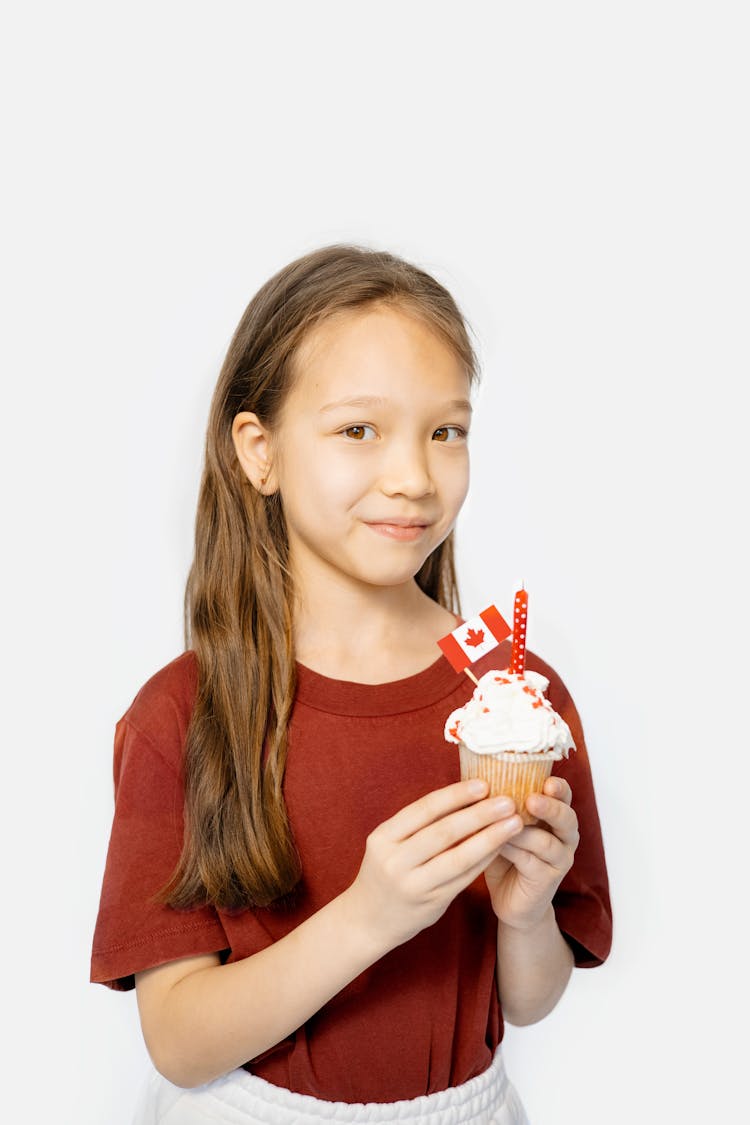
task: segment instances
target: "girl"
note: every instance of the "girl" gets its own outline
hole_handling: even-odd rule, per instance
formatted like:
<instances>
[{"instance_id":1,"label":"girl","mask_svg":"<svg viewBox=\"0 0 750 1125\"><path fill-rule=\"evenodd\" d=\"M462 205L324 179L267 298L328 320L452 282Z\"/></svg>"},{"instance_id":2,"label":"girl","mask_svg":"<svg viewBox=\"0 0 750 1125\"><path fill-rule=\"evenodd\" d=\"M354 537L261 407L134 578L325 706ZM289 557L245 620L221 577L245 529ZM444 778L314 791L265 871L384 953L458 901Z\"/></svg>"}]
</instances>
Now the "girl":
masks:
<instances>
[{"instance_id":1,"label":"girl","mask_svg":"<svg viewBox=\"0 0 750 1125\"><path fill-rule=\"evenodd\" d=\"M465 323L451 295L428 274L391 254L335 244L303 256L272 277L251 300L232 339L212 401L185 607L186 650L146 681L115 728L115 811L93 948L91 980L122 990L135 988L143 1035L154 1066L135 1118L140 1123L372 1121L519 1123L528 1120L502 1065L503 1019L522 1025L542 1019L563 993L573 965L597 966L610 952L611 915L600 827L580 721L559 676L530 652L526 664L550 678L548 698L569 724L578 748L527 806L540 823L525 828L509 799L489 800L485 783L459 781L458 757L442 737L446 717L469 697L466 676L454 672L435 642L462 622L453 561L454 525L469 488L470 397L478 368ZM476 676L509 663L507 642L472 666Z\"/></svg>"}]
</instances>

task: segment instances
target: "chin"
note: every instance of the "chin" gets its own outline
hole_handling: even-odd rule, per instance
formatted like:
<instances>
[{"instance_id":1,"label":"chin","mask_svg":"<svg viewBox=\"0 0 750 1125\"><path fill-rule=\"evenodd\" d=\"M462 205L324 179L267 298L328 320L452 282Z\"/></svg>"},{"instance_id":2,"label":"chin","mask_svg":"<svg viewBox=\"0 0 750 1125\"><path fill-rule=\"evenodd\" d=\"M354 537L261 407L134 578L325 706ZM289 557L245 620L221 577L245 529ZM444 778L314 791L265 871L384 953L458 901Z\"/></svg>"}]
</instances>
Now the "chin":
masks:
<instances>
[{"instance_id":1,"label":"chin","mask_svg":"<svg viewBox=\"0 0 750 1125\"><path fill-rule=\"evenodd\" d=\"M384 568L377 570L370 568L360 572L362 580L376 586L389 587L403 585L412 581L423 565L424 558L416 562L398 567Z\"/></svg>"}]
</instances>

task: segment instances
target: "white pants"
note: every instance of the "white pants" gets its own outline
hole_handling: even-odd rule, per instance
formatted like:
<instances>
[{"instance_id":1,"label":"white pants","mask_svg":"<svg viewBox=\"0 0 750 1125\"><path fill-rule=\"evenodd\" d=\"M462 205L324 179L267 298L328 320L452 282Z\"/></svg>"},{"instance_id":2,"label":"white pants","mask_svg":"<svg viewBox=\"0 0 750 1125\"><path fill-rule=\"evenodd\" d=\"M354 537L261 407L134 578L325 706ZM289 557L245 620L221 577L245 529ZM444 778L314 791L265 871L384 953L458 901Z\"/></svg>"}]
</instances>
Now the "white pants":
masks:
<instances>
[{"instance_id":1,"label":"white pants","mask_svg":"<svg viewBox=\"0 0 750 1125\"><path fill-rule=\"evenodd\" d=\"M322 1100L277 1086L240 1068L200 1087L183 1089L170 1083L154 1070L146 1081L132 1125L279 1125L313 1125L318 1122L361 1122L400 1123L421 1122L425 1125L530 1125L522 1104L506 1074L500 1044L488 1069L463 1084L436 1093L393 1102L346 1103Z\"/></svg>"}]
</instances>

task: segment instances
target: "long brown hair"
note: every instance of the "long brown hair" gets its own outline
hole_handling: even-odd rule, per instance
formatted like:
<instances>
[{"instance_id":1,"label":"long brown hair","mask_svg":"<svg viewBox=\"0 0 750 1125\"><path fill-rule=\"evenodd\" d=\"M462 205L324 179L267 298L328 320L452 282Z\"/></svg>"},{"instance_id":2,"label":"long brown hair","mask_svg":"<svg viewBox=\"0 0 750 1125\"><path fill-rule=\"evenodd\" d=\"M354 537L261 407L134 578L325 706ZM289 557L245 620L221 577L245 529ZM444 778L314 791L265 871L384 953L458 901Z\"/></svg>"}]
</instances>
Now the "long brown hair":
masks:
<instances>
[{"instance_id":1,"label":"long brown hair","mask_svg":"<svg viewBox=\"0 0 750 1125\"><path fill-rule=\"evenodd\" d=\"M333 244L299 257L270 278L251 299L233 336L212 397L196 516L194 557L185 587L185 647L195 651L199 684L184 747L185 831L182 856L160 899L179 909L207 903L226 909L282 904L301 879L301 864L294 844L281 789L287 754L287 729L297 688L292 623L293 590L288 563L288 543L280 494L263 495L248 481L238 461L231 433L236 414L250 410L272 431L295 376L295 354L308 332L329 316L378 304L396 306L436 331L463 364L472 383L479 379L478 363L463 316L450 293L428 273L390 253L349 244ZM415 578L420 588L442 606L461 614L451 532L425 561Z\"/></svg>"}]
</instances>

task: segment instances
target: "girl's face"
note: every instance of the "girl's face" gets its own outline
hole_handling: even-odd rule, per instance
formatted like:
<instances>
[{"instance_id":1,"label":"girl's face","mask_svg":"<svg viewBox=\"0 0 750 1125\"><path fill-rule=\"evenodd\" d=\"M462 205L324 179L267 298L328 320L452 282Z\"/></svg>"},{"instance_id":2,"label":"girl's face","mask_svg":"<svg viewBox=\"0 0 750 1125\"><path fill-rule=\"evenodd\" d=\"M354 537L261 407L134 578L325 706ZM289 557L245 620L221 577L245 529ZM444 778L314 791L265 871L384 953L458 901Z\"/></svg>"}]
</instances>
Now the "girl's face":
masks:
<instances>
[{"instance_id":1,"label":"girl's face","mask_svg":"<svg viewBox=\"0 0 750 1125\"><path fill-rule=\"evenodd\" d=\"M467 435L470 423L469 378L454 354L437 334L405 312L379 307L327 320L310 333L297 355L297 380L287 398L270 444L271 486L279 488L288 529L293 574L304 579L328 576L373 586L390 586L410 581L432 551L450 534L470 486ZM394 526L408 521L417 527Z\"/></svg>"}]
</instances>

